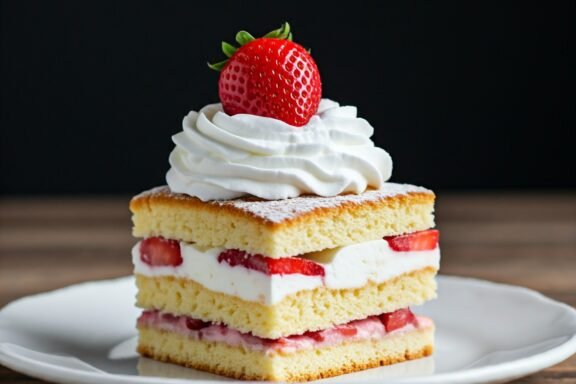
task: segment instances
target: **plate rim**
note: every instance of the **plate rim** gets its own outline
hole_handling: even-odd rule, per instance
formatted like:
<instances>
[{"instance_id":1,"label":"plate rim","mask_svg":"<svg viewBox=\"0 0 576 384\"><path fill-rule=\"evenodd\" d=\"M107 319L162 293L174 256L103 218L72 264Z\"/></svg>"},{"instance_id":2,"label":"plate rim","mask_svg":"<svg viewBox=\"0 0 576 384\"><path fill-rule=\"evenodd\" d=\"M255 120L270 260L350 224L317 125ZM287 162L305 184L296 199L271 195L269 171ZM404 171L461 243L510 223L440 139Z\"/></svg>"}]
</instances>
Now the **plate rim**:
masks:
<instances>
[{"instance_id":1,"label":"plate rim","mask_svg":"<svg viewBox=\"0 0 576 384\"><path fill-rule=\"evenodd\" d=\"M497 380L511 380L531 374L564 361L576 352L576 331L571 337L560 344L548 350L507 362L496 363L491 365L438 374L401 378L395 381L400 383L423 384L474 382L479 383L488 383ZM23 348L28 348L11 343L0 341L0 364L23 374L42 379L55 380L62 383L144 383L148 384L155 383L183 384L194 382L188 379L153 377L83 371L33 359L10 352L10 347L14 345ZM437 276L438 279L462 284L472 284L480 288L501 289L512 290L529 296L548 305L556 306L563 309L565 313L576 319L576 309L569 305L551 298L539 292L526 287L476 278L442 274ZM72 289L77 289L83 286L117 283L131 280L134 276L125 276L117 278L86 281L23 297L8 303L0 309L0 320L5 312L10 308L22 302L39 298ZM0 321L0 330L3 325ZM205 382L199 379L198 383Z\"/></svg>"}]
</instances>

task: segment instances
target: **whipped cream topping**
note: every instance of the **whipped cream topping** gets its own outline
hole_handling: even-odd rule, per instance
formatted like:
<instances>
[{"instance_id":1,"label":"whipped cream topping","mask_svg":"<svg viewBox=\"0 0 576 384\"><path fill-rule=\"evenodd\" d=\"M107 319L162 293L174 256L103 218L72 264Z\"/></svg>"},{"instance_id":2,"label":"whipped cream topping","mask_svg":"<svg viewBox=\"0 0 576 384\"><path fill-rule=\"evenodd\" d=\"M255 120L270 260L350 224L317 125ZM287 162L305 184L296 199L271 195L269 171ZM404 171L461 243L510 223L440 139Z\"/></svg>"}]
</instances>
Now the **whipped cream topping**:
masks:
<instances>
[{"instance_id":1,"label":"whipped cream topping","mask_svg":"<svg viewBox=\"0 0 576 384\"><path fill-rule=\"evenodd\" d=\"M227 115L220 104L207 105L198 112L192 111L183 119L183 131L173 136L175 147L169 158L171 167L166 176L167 183L172 191L198 197L203 201L231 199L247 195L251 195L270 200L284 199L309 194L324 196L334 196L344 193L362 193L369 187L378 189L390 178L392 170L392 160L386 151L375 146L371 139L374 129L366 120L357 117L357 109L351 106L341 106L334 101L323 99L315 116L303 127L295 127L276 119L247 114Z\"/></svg>"},{"instance_id":2,"label":"whipped cream topping","mask_svg":"<svg viewBox=\"0 0 576 384\"><path fill-rule=\"evenodd\" d=\"M213 291L219 292L238 297L246 301L259 302L266 305L274 305L286 297L304 290L310 290L323 286L332 289L347 289L363 287L370 281L380 283L408 272L428 267L439 268L440 254L439 248L427 251L398 252L391 249L386 240L375 240L303 255L300 256L323 265L326 276L311 276L300 274L276 274L270 275L238 265L233 267L227 263L218 261L218 255L225 249L221 248L204 248L181 241L180 246L183 263L177 267L165 266L153 267L143 262L140 257L140 242L133 247L132 252L135 273L147 276L172 276L190 279Z\"/></svg>"},{"instance_id":3,"label":"whipped cream topping","mask_svg":"<svg viewBox=\"0 0 576 384\"><path fill-rule=\"evenodd\" d=\"M277 339L263 339L247 333L243 333L223 325L215 324L210 324L200 329L192 329L187 325L187 316L176 316L169 314L163 314L157 311L144 311L138 320L138 326L151 328L180 334L184 336L211 342L224 343L231 346L241 346L247 349L262 351L268 354L275 353L293 353L304 349L324 347L339 344L343 342L377 339L434 326L432 320L426 317L416 316L416 324L408 324L391 332L387 332L381 321L375 316L353 321L349 323L309 334L288 336ZM341 328L357 330L354 334L347 332L340 332Z\"/></svg>"}]
</instances>

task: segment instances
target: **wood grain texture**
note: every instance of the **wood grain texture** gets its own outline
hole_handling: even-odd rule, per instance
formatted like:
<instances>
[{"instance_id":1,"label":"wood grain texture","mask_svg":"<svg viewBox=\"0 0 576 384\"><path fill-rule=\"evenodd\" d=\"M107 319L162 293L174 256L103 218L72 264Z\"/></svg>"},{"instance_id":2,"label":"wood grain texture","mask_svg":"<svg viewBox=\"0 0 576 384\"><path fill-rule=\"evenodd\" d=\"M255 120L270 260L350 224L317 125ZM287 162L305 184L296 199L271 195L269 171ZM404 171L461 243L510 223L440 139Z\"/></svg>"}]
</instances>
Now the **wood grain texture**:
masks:
<instances>
[{"instance_id":1,"label":"wood grain texture","mask_svg":"<svg viewBox=\"0 0 576 384\"><path fill-rule=\"evenodd\" d=\"M576 307L576 194L507 194L485 193L481 194L439 194L437 206L437 223L441 231L442 259L441 273L475 277L528 287ZM133 243L128 205L129 196L109 198L1 198L0 203L0 307L19 297L88 280L111 278L131 274L131 265L129 251ZM528 377L515 381L516 384L576 384L576 356L572 357L565 362ZM0 366L0 383L43 383Z\"/></svg>"}]
</instances>

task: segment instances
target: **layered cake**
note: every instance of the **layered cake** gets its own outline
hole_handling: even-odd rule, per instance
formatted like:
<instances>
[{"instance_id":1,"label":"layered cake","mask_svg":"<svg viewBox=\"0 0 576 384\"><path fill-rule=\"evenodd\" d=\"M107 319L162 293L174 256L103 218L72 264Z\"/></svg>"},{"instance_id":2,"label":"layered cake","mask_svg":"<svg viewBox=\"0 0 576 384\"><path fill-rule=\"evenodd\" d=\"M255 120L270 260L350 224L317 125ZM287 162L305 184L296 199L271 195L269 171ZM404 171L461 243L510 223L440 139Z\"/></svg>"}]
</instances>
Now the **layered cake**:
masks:
<instances>
[{"instance_id":1,"label":"layered cake","mask_svg":"<svg viewBox=\"0 0 576 384\"><path fill-rule=\"evenodd\" d=\"M236 35L239 48L223 42L223 49L230 59L211 66L221 71L219 83L220 104L211 104L184 117L182 131L175 135L166 185L143 192L131 200L135 236L142 239L131 249L138 289L137 305L143 309L137 325L139 332L138 352L143 356L240 379L283 381L307 381L427 356L433 352L434 323L428 318L414 315L410 308L436 297L435 276L439 267L438 231L434 229L434 193L413 185L389 183L393 164L389 155L370 140L374 130L366 120L357 117L357 109L322 98L319 72L309 52L294 42L287 23L280 28L257 40L244 30Z\"/></svg>"}]
</instances>

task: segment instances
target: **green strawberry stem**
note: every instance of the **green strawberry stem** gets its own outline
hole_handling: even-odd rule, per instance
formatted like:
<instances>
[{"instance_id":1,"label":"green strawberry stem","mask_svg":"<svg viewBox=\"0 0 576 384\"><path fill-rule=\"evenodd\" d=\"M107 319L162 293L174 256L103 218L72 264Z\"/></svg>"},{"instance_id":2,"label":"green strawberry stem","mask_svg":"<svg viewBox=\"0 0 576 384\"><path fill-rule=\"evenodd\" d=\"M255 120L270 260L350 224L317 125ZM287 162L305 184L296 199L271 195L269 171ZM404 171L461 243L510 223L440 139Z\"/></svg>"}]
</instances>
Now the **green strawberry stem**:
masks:
<instances>
[{"instance_id":1,"label":"green strawberry stem","mask_svg":"<svg viewBox=\"0 0 576 384\"><path fill-rule=\"evenodd\" d=\"M290 26L288 22L284 22L280 28L272 31L263 36L266 38L274 38L292 41L293 37L292 33L290 30ZM241 30L236 34L235 39L238 44L242 46L256 39L247 31ZM238 48L224 41L222 41L221 45L223 53L229 58L238 50ZM220 62L212 64L207 62L209 68L219 72L222 70L228 61L227 59Z\"/></svg>"}]
</instances>

